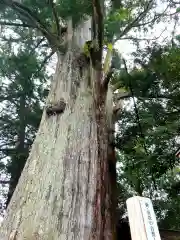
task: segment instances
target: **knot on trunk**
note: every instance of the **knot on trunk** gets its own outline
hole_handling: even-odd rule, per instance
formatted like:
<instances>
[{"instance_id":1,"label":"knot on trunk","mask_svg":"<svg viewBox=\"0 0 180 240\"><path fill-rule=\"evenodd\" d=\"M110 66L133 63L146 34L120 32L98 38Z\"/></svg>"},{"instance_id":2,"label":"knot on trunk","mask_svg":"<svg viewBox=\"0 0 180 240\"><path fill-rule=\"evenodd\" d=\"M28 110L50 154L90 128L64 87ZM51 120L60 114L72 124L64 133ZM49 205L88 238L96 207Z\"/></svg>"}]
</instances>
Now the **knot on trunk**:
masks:
<instances>
[{"instance_id":1,"label":"knot on trunk","mask_svg":"<svg viewBox=\"0 0 180 240\"><path fill-rule=\"evenodd\" d=\"M66 107L66 104L63 98L60 99L60 100L56 102L52 102L47 105L46 108L46 112L48 116L59 114L62 114L64 111Z\"/></svg>"},{"instance_id":2,"label":"knot on trunk","mask_svg":"<svg viewBox=\"0 0 180 240\"><path fill-rule=\"evenodd\" d=\"M86 69L88 65L89 67L90 62L90 58L89 58L83 53L79 53L75 54L73 63L73 67L75 68L79 68L80 69L80 73L85 67Z\"/></svg>"}]
</instances>

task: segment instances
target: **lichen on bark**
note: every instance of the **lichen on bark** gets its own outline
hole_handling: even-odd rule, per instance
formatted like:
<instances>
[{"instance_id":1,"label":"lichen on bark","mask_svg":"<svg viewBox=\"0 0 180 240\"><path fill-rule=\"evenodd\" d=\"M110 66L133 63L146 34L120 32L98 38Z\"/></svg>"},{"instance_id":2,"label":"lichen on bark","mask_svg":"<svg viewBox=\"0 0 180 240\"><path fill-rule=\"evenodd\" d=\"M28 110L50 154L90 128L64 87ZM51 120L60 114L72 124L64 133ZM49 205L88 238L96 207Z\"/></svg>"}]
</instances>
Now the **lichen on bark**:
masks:
<instances>
[{"instance_id":1,"label":"lichen on bark","mask_svg":"<svg viewBox=\"0 0 180 240\"><path fill-rule=\"evenodd\" d=\"M0 240L8 240L14 234L14 240L41 240L57 239L66 240L79 240L94 239L98 240L113 239L111 206L111 190L108 171L108 140L107 131L112 112L112 106L111 91L107 91L99 87L101 72L94 69L89 65L81 69L75 64L77 53L80 53L81 49L72 44L64 56L58 54L58 61L55 74L47 102L56 103L62 98L66 101L66 107L63 113L49 116L44 112L42 117L41 124L28 159L16 189L7 210L7 215L1 227L0 234Z\"/></svg>"}]
</instances>

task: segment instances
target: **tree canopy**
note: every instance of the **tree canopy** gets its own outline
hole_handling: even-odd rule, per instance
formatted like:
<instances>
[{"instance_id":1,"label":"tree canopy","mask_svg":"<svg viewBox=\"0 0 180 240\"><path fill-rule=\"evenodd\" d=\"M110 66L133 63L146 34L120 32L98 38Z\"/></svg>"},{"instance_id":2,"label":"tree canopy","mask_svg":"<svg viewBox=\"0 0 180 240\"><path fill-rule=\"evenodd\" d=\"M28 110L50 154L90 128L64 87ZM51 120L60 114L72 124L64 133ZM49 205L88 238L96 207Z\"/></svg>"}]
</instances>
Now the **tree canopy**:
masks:
<instances>
[{"instance_id":1,"label":"tree canopy","mask_svg":"<svg viewBox=\"0 0 180 240\"><path fill-rule=\"evenodd\" d=\"M136 194L149 197L153 200L157 215L162 225L170 228L180 228L178 219L180 215L178 203L180 199L180 177L179 179L180 170L179 166L180 160L174 155L179 146L179 112L180 114L179 103L180 96L179 89L179 60L179 41L176 44L163 47L157 45L152 48L149 48L137 54L135 61L137 63L135 68L130 72L121 74L117 80L120 85L128 90L130 98L134 98L134 102L131 101L132 108L125 107L118 122L118 130L116 142L119 153L120 169L120 182L124 184L131 194ZM145 56L149 56L146 60Z\"/></svg>"},{"instance_id":2,"label":"tree canopy","mask_svg":"<svg viewBox=\"0 0 180 240\"><path fill-rule=\"evenodd\" d=\"M0 119L1 124L0 131L0 151L2 170L5 170L6 178L1 180L2 184L10 184L9 187L7 202L8 203L13 193L24 165L29 154L29 151L39 126L42 113L42 109L45 97L47 96L46 88L48 77L45 71L44 60L36 51L37 42L30 39L19 45L19 48L17 52L13 51L13 46L14 39L9 40L5 39L1 46L0 60L1 64L0 73L1 78L0 95L0 103L2 109ZM24 32L21 31L19 35L20 40L24 38ZM3 161L8 162L4 165Z\"/></svg>"}]
</instances>

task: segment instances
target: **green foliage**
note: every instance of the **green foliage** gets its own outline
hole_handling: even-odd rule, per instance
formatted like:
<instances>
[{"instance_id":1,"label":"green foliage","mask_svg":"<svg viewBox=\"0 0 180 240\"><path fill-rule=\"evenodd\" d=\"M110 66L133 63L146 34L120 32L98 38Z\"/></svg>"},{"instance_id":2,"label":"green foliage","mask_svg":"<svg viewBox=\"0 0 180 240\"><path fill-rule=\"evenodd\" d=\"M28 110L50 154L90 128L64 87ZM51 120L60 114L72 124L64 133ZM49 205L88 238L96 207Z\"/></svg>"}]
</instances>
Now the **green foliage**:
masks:
<instances>
[{"instance_id":1,"label":"green foliage","mask_svg":"<svg viewBox=\"0 0 180 240\"><path fill-rule=\"evenodd\" d=\"M130 9L125 8L122 8L115 10L109 13L105 21L105 37L106 37L108 41L112 41L113 37L117 34L122 31L124 27L126 27L128 23L132 20L132 14Z\"/></svg>"},{"instance_id":2,"label":"green foliage","mask_svg":"<svg viewBox=\"0 0 180 240\"><path fill-rule=\"evenodd\" d=\"M44 88L47 81L47 77L45 73L45 68L42 64L44 60L39 55L41 51L39 46L39 53L36 53L36 47L37 43L28 41L30 43L21 44L18 52L9 52L7 44L1 46L0 65L0 77L2 81L2 84L0 88L0 106L2 110L0 118L0 160L1 166L6 158L7 164L5 164L3 169L8 177L10 177L10 183L9 187L7 203L9 202L27 158L29 154L29 151L40 123L42 112L42 105L44 101Z\"/></svg>"},{"instance_id":3,"label":"green foliage","mask_svg":"<svg viewBox=\"0 0 180 240\"><path fill-rule=\"evenodd\" d=\"M57 4L57 9L59 14L63 19L67 19L70 17L72 17L72 21L75 27L80 21L81 21L87 18L87 16L91 16L92 14L92 1L88 0L59 0Z\"/></svg>"},{"instance_id":4,"label":"green foliage","mask_svg":"<svg viewBox=\"0 0 180 240\"><path fill-rule=\"evenodd\" d=\"M61 20L67 20L71 16L75 25L79 23L84 17L92 14L92 1L88 0L87 1L83 0L58 0L54 5L55 9L57 12L57 14ZM25 0L24 3L27 6L31 8L32 8L33 5L33 10L38 15L40 19L47 22L48 23L52 24L53 16L53 12L51 6L51 1L47 1L29 0Z\"/></svg>"},{"instance_id":5,"label":"green foliage","mask_svg":"<svg viewBox=\"0 0 180 240\"><path fill-rule=\"evenodd\" d=\"M180 8L179 6L176 10L176 12L180 12Z\"/></svg>"},{"instance_id":6,"label":"green foliage","mask_svg":"<svg viewBox=\"0 0 180 240\"><path fill-rule=\"evenodd\" d=\"M179 146L178 142L180 121L179 116L180 110L179 76L180 72L179 63L179 45L174 46L158 47L147 49L144 53L140 53L136 62L141 64L132 70L129 75L124 71L120 72L119 77L114 80L115 86L124 87L130 91L129 84L131 83L136 101L136 106L138 110L139 119L142 129L139 128L136 112L131 108L130 110L125 108L118 122L119 128L116 140L118 148L120 152L121 172L121 181L129 187L133 193L140 195L147 196L153 199L157 215L161 226L168 228L180 228L178 220L180 216L179 206L180 194L179 171L179 167L180 160L175 157L175 152ZM146 61L144 55L151 56Z\"/></svg>"},{"instance_id":7,"label":"green foliage","mask_svg":"<svg viewBox=\"0 0 180 240\"><path fill-rule=\"evenodd\" d=\"M17 6L20 3L15 3L14 6L10 5L12 7L7 7L8 4L1 4L0 13L0 17L5 21L12 24L11 29L15 30L15 32L17 28L22 30L23 24L24 26L29 25L32 31L36 32L36 36L43 36L47 38L49 44L52 46L58 45L57 42L62 40L60 36L61 29L65 28L68 19L72 17L73 26L76 27L80 22L85 20L89 15L92 15L92 1L88 0L89 1L79 0L60 0L55 2L50 0L46 1L29 0L25 0ZM19 27L14 25L14 22L22 25L22 28L20 25Z\"/></svg>"},{"instance_id":8,"label":"green foliage","mask_svg":"<svg viewBox=\"0 0 180 240\"><path fill-rule=\"evenodd\" d=\"M30 0L25 0L20 3L9 4L9 1L5 0L1 3L0 13L1 19L8 21L8 23L17 23L17 18L19 23L21 22L28 25L36 30L36 34L45 36L51 43L53 38L55 45L59 39L59 34L57 24L58 22L62 29L66 24L68 19L72 17L74 28L76 26L87 18L93 15L92 4L92 0L62 0L54 1L50 0L46 1ZM159 12L155 9L157 2L155 1L153 5L152 2L147 0L141 1L137 0L137 1L128 0L124 1L114 0L107 3L106 1L101 1L102 6L107 4L108 7L102 7L104 14L104 38L109 42L125 37L133 31L136 32L148 31L148 27L152 27L156 23L165 16L167 20L169 15L165 12ZM168 5L167 12L171 6L167 3L163 3ZM132 36L128 35L128 38L132 39ZM177 8L177 14L179 12Z\"/></svg>"}]
</instances>

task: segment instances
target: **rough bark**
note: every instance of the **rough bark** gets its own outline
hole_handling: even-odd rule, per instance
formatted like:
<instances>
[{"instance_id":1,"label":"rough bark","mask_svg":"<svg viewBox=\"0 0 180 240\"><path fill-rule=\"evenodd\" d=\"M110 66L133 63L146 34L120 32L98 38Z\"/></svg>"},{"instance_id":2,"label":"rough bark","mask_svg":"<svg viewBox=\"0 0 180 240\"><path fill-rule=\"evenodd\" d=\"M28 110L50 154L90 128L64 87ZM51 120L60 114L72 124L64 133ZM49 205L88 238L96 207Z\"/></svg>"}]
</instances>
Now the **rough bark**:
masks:
<instances>
[{"instance_id":1,"label":"rough bark","mask_svg":"<svg viewBox=\"0 0 180 240\"><path fill-rule=\"evenodd\" d=\"M1 227L0 236L0 240L41 240L39 239L48 240L52 239L71 240L69 239L80 240L94 239L98 240L114 239L113 231L114 227L112 223L112 203L110 179L108 159L108 129L112 115L112 104L111 91L103 88L101 84L102 72L93 68L87 63L81 68L76 60L81 51L74 43L78 42L83 44L84 38L81 34L88 30L86 25L84 28L80 28L80 33L75 32L75 39L64 56L58 55L58 61L56 71L48 98L46 103L51 105L56 104L63 99L66 104L65 110L61 113L49 115L44 111L39 129L29 157L7 210L7 215Z\"/></svg>"}]
</instances>

